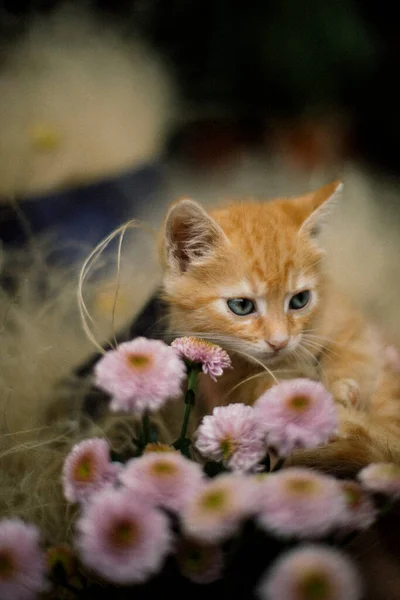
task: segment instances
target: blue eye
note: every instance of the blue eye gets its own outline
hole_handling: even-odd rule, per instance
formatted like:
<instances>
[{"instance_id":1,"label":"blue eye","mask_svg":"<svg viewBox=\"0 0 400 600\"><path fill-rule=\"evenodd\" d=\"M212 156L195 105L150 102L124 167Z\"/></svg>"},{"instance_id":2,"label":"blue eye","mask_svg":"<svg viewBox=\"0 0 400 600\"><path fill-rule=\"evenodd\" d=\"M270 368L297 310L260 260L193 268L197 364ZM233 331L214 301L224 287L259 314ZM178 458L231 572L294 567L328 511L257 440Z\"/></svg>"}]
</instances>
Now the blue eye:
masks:
<instances>
[{"instance_id":1,"label":"blue eye","mask_svg":"<svg viewBox=\"0 0 400 600\"><path fill-rule=\"evenodd\" d=\"M227 300L227 304L231 311L235 314L239 316L245 316L255 312L255 305L253 301L246 298L236 298Z\"/></svg>"},{"instance_id":2,"label":"blue eye","mask_svg":"<svg viewBox=\"0 0 400 600\"><path fill-rule=\"evenodd\" d=\"M291 299L289 303L289 309L294 310L298 310L304 308L308 303L310 299L311 294L309 290L305 290L303 291L298 293L294 295Z\"/></svg>"}]
</instances>

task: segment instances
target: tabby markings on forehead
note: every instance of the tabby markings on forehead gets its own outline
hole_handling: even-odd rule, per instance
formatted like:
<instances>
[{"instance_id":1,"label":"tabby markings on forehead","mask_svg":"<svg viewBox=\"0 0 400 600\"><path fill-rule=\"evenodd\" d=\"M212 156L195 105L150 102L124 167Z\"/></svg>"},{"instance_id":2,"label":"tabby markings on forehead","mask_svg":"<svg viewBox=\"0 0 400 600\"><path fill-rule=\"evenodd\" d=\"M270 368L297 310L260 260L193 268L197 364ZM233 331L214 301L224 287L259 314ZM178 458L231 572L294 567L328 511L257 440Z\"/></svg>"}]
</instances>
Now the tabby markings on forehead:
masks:
<instances>
[{"instance_id":1,"label":"tabby markings on forehead","mask_svg":"<svg viewBox=\"0 0 400 600\"><path fill-rule=\"evenodd\" d=\"M253 298L265 296L267 292L267 286L265 282L257 282L256 284L252 284L246 279L242 279L236 283L229 286L222 286L218 288L218 293L220 297L225 298L248 298L253 299Z\"/></svg>"}]
</instances>

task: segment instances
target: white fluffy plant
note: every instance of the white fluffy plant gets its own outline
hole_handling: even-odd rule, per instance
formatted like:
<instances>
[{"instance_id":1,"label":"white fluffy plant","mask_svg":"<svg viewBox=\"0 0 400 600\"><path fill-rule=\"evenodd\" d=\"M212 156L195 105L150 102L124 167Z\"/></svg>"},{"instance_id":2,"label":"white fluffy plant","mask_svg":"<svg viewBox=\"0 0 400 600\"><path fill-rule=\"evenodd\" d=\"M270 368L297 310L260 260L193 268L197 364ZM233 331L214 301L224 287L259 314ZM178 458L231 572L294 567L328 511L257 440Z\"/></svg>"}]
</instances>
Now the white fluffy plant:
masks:
<instances>
[{"instance_id":1,"label":"white fluffy plant","mask_svg":"<svg viewBox=\"0 0 400 600\"><path fill-rule=\"evenodd\" d=\"M0 126L2 133L0 141L0 195L4 198L25 197L86 183L122 172L152 160L161 151L165 138L166 130L171 123L171 103L172 87L166 69L157 57L138 38L126 40L123 32L92 12L67 5L56 11L32 20L25 34L7 46L6 58L0 72Z\"/></svg>"}]
</instances>

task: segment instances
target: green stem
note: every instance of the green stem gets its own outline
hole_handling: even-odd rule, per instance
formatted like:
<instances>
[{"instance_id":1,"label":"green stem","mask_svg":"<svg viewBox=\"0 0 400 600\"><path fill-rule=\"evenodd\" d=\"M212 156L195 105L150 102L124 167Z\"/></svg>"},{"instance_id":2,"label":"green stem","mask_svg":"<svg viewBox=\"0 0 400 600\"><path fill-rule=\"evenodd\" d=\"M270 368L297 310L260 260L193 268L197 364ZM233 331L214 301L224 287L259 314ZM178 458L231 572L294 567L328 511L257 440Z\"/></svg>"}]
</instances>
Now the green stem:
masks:
<instances>
[{"instance_id":1,"label":"green stem","mask_svg":"<svg viewBox=\"0 0 400 600\"><path fill-rule=\"evenodd\" d=\"M183 454L188 455L188 446L191 442L186 437L188 425L192 407L195 405L195 391L196 391L198 375L202 368L197 366L192 366L189 371L187 389L185 396L185 409L183 421L179 438L174 444L174 448L180 449Z\"/></svg>"},{"instance_id":2,"label":"green stem","mask_svg":"<svg viewBox=\"0 0 400 600\"><path fill-rule=\"evenodd\" d=\"M185 409L183 421L179 438L179 441L183 441L186 437L186 433L190 415L191 410L191 406L188 402L185 406Z\"/></svg>"},{"instance_id":3,"label":"green stem","mask_svg":"<svg viewBox=\"0 0 400 600\"><path fill-rule=\"evenodd\" d=\"M189 373L187 390L185 394L185 405L186 403L184 418L181 431L180 438L182 440L186 438L186 433L192 406L194 406L195 402L195 395L197 384L197 380L200 369L192 366Z\"/></svg>"},{"instance_id":4,"label":"green stem","mask_svg":"<svg viewBox=\"0 0 400 600\"><path fill-rule=\"evenodd\" d=\"M188 378L188 382L187 391L193 390L193 394L196 392L198 374L200 373L201 369L201 367L193 366L195 367L191 367Z\"/></svg>"}]
</instances>

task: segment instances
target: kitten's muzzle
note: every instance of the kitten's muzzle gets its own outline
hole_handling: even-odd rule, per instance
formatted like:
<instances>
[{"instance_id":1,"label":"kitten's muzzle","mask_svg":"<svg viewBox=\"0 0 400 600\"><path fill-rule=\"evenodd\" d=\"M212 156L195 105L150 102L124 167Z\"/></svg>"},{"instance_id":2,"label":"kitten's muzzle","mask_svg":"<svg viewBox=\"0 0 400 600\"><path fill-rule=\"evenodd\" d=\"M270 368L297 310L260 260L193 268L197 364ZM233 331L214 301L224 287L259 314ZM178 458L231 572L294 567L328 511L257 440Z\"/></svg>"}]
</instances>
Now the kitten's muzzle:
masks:
<instances>
[{"instance_id":1,"label":"kitten's muzzle","mask_svg":"<svg viewBox=\"0 0 400 600\"><path fill-rule=\"evenodd\" d=\"M280 338L282 339L277 339L267 340L267 343L271 348L274 352L278 352L283 349L288 345L289 339L290 338Z\"/></svg>"}]
</instances>

